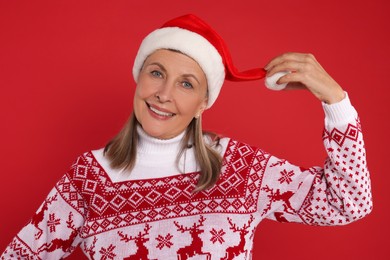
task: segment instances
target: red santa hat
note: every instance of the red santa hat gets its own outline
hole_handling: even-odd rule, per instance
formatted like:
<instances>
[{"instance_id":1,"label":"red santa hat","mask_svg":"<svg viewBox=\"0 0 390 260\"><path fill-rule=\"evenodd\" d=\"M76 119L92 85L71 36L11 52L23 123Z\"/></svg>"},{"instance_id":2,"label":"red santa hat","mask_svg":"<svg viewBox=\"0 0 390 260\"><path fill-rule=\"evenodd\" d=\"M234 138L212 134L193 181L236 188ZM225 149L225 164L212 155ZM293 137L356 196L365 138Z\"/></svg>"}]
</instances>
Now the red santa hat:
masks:
<instances>
[{"instance_id":1,"label":"red santa hat","mask_svg":"<svg viewBox=\"0 0 390 260\"><path fill-rule=\"evenodd\" d=\"M194 59L200 65L206 76L208 87L208 103L207 108L211 107L219 95L222 86L225 79L232 81L243 81L260 79L265 77L266 71L262 68L257 68L241 72L237 70L233 63L230 53L222 37L210 26L195 15L189 14L171 20L167 22L160 28L152 32L142 41L134 62L133 71L133 75L136 82L140 71L146 58L155 51L159 49L171 49L179 51Z\"/></svg>"}]
</instances>

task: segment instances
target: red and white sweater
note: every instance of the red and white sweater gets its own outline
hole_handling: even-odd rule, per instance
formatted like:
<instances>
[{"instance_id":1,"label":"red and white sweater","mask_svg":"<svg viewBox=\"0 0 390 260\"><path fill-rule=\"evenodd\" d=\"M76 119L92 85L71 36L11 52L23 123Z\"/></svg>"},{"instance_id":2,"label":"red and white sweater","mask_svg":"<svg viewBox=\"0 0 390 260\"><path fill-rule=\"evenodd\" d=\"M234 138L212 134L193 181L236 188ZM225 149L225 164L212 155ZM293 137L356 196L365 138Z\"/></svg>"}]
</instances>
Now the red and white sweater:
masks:
<instances>
[{"instance_id":1,"label":"red and white sweater","mask_svg":"<svg viewBox=\"0 0 390 260\"><path fill-rule=\"evenodd\" d=\"M89 259L190 259L251 259L254 230L265 217L282 222L299 222L312 225L344 225L363 217L371 211L372 203L369 174L366 166L365 151L360 124L355 110L347 98L334 105L323 105L326 116L323 140L328 157L323 168L317 167L306 169L292 165L285 160L279 159L255 147L227 138L222 138L220 151L223 156L223 166L220 178L214 187L198 193L192 193L199 175L191 148L181 159L177 168L175 160L183 135L167 140L159 140L149 137L141 129L136 165L131 174L111 169L101 150L88 152L80 156L55 186L31 220L12 241L2 255L0 259L59 259L69 254L79 245Z\"/></svg>"}]
</instances>

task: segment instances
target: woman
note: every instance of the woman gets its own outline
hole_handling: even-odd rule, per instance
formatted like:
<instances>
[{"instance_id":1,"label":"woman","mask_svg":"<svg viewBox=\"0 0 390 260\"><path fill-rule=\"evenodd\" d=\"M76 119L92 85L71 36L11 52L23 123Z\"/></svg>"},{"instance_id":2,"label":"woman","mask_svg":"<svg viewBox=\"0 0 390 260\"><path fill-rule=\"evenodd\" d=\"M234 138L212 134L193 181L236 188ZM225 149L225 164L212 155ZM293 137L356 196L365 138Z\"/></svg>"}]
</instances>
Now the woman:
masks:
<instances>
[{"instance_id":1,"label":"woman","mask_svg":"<svg viewBox=\"0 0 390 260\"><path fill-rule=\"evenodd\" d=\"M82 154L56 185L31 220L13 240L2 255L2 259L22 258L31 259L58 259L70 254L78 244L90 259L217 259L251 259L254 229L265 217L282 222L298 222L313 225L343 225L364 217L372 208L369 174L366 167L364 146L358 117L345 92L323 69L311 54L286 53L270 61L264 68L241 72L234 67L227 48L222 39L212 28L195 16L187 15L169 21L146 37L142 43L134 63L133 72L137 87L134 97L134 108L132 116L119 134L102 149ZM324 144L328 157L323 168L315 167L306 169L292 165L257 148L228 138L220 138L201 131L201 114L214 103L225 79L236 81L261 79L266 76L270 78L285 72L276 85L269 84L271 88L298 88L306 88L322 102L325 114Z\"/></svg>"}]
</instances>

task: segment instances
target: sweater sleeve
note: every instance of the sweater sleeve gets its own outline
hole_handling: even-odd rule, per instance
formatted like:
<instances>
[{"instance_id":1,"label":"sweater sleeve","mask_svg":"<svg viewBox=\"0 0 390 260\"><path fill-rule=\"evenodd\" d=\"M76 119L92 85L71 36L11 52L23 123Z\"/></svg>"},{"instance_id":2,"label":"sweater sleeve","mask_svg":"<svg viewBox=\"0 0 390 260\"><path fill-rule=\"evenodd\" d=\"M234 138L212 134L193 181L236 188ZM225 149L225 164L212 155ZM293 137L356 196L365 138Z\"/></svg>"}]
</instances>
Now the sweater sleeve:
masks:
<instances>
[{"instance_id":1,"label":"sweater sleeve","mask_svg":"<svg viewBox=\"0 0 390 260\"><path fill-rule=\"evenodd\" d=\"M267 164L263 179L259 204L261 212L265 217L282 222L299 222L312 225L343 225L359 219L371 212L372 208L371 185L367 167L363 137L360 122L356 111L351 104L347 94L345 99L338 103L330 105L323 104L325 115L325 127L323 135L323 141L327 157L323 167L313 167L306 169L293 165L286 161L271 156Z\"/></svg>"},{"instance_id":2,"label":"sweater sleeve","mask_svg":"<svg viewBox=\"0 0 390 260\"><path fill-rule=\"evenodd\" d=\"M70 169L56 184L42 204L30 220L14 238L4 251L0 258L1 259L60 259L70 254L77 246L81 241L79 235L84 222L84 207L85 203L81 194L73 184L71 179L72 173L77 167L77 162L75 162Z\"/></svg>"}]
</instances>

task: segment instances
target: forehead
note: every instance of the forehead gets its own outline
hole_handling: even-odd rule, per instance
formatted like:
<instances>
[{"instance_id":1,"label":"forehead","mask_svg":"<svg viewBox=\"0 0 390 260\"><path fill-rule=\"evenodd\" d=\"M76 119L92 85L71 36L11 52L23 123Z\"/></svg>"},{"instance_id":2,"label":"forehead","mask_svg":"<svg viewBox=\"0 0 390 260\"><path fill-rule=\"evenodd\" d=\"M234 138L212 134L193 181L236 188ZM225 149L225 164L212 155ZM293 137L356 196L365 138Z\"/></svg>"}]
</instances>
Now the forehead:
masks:
<instances>
[{"instance_id":1,"label":"forehead","mask_svg":"<svg viewBox=\"0 0 390 260\"><path fill-rule=\"evenodd\" d=\"M157 61L161 63L164 67L175 67L187 70L190 70L197 73L203 75L201 76L206 77L204 72L198 63L193 59L187 55L179 51L167 49L160 49L155 51L150 55L146 59L144 64L149 64Z\"/></svg>"}]
</instances>

